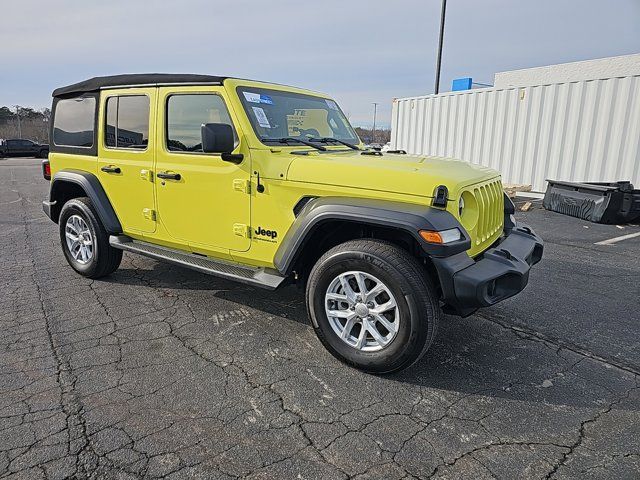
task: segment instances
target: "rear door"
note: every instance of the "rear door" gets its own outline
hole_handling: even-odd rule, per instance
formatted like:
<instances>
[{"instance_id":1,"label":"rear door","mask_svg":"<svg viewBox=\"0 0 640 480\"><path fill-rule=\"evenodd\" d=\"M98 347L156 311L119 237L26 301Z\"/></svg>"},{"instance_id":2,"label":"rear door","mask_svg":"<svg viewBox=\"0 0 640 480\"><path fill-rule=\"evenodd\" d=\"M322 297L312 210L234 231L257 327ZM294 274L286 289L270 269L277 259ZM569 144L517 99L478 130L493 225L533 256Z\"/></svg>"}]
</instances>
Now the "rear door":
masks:
<instances>
[{"instance_id":1,"label":"rear door","mask_svg":"<svg viewBox=\"0 0 640 480\"><path fill-rule=\"evenodd\" d=\"M142 88L133 90L110 90L103 92L101 98L98 158L98 176L126 233L137 234L154 232L156 228L156 218L152 171L155 158L155 118L157 89L153 88Z\"/></svg>"},{"instance_id":2,"label":"rear door","mask_svg":"<svg viewBox=\"0 0 640 480\"><path fill-rule=\"evenodd\" d=\"M163 226L174 239L182 243L187 243L195 250L211 250L226 253L230 251L244 251L249 249L250 197L249 190L250 168L249 150L241 142L242 135L237 129L238 123L230 107L223 87L159 87L158 141L155 174L175 175L174 179L156 179L156 190L159 218ZM221 160L221 155L203 153L201 143L201 126L206 123L227 123L233 127L236 135L236 147L234 152L244 152L244 160L239 165Z\"/></svg>"},{"instance_id":3,"label":"rear door","mask_svg":"<svg viewBox=\"0 0 640 480\"><path fill-rule=\"evenodd\" d=\"M8 140L6 141L7 149L7 156L19 156L23 155L23 151L22 140Z\"/></svg>"}]
</instances>

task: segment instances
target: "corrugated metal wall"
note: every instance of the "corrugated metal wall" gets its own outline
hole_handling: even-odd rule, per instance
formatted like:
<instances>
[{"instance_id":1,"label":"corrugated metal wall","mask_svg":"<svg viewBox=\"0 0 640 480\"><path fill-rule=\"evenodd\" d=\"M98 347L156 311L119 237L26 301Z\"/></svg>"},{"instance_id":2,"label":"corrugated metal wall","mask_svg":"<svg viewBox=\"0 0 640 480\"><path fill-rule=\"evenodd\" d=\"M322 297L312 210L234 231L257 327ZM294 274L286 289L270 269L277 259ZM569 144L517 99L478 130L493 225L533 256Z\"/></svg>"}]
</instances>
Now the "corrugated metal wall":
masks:
<instances>
[{"instance_id":1,"label":"corrugated metal wall","mask_svg":"<svg viewBox=\"0 0 640 480\"><path fill-rule=\"evenodd\" d=\"M525 87L493 88L393 100L391 146L413 153L456 158L491 167L501 172L505 183L532 185L534 191L543 192L546 188L545 179L576 181L605 181L630 180L640 189L640 76L625 77Z\"/></svg>"}]
</instances>

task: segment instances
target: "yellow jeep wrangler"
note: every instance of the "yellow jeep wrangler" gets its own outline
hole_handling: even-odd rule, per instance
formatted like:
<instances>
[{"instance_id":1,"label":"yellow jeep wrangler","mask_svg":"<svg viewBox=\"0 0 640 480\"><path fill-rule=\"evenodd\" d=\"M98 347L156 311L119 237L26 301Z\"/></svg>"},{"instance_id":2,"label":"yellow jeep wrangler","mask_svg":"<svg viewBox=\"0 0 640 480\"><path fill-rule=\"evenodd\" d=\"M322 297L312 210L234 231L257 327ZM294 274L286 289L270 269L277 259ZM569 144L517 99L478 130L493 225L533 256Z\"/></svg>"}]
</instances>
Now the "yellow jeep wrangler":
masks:
<instances>
[{"instance_id":1,"label":"yellow jeep wrangler","mask_svg":"<svg viewBox=\"0 0 640 480\"><path fill-rule=\"evenodd\" d=\"M520 292L527 284L530 267L542 258L543 243L528 226L515 224L513 203L504 195L498 172L455 160L366 150L336 102L324 94L280 85L216 76L181 74L138 74L94 78L53 91L50 156L43 164L44 177L50 180L49 199L42 204L45 212L59 227L62 250L72 268L85 277L100 278L117 270L124 250L214 275L273 290L292 281L304 286L310 319L322 344L339 359L368 372L383 373L405 368L420 358L431 344L443 311L465 316Z\"/></svg>"}]
</instances>

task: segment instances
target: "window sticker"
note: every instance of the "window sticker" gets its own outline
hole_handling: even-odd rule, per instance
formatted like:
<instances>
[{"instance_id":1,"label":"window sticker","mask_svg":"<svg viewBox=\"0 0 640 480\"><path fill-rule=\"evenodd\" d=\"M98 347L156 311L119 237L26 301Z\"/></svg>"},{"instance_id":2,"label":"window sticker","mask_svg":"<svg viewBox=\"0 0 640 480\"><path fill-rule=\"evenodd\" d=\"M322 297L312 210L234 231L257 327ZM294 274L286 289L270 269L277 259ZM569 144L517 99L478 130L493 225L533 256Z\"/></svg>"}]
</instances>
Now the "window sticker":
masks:
<instances>
[{"instance_id":1,"label":"window sticker","mask_svg":"<svg viewBox=\"0 0 640 480\"><path fill-rule=\"evenodd\" d=\"M248 92L243 92L245 98L248 102L255 103L260 103L260 94Z\"/></svg>"},{"instance_id":2,"label":"window sticker","mask_svg":"<svg viewBox=\"0 0 640 480\"><path fill-rule=\"evenodd\" d=\"M269 95L247 92L243 92L245 98L247 102L255 103L273 105L273 100Z\"/></svg>"},{"instance_id":3,"label":"window sticker","mask_svg":"<svg viewBox=\"0 0 640 480\"><path fill-rule=\"evenodd\" d=\"M261 107L254 107L256 106L252 107L254 114L260 126L266 128L271 128L269 121L264 111Z\"/></svg>"},{"instance_id":4,"label":"window sticker","mask_svg":"<svg viewBox=\"0 0 640 480\"><path fill-rule=\"evenodd\" d=\"M335 101L329 99L325 99L326 103L332 110L339 110L338 106Z\"/></svg>"}]
</instances>

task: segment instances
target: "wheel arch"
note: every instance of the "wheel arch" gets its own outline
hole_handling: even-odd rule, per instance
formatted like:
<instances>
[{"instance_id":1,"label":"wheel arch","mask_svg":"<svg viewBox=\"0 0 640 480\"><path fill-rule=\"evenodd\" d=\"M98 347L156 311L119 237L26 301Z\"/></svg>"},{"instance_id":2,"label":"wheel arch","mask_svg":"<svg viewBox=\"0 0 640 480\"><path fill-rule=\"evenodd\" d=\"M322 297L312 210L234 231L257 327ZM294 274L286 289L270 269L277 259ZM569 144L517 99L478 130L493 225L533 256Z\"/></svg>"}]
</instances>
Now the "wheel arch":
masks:
<instances>
[{"instance_id":1,"label":"wheel arch","mask_svg":"<svg viewBox=\"0 0 640 480\"><path fill-rule=\"evenodd\" d=\"M326 251L339 243L356 238L376 238L396 244L414 255L425 259L425 264L430 263L429 247L419 236L419 230L442 230L459 226L457 220L448 212L423 205L381 200L337 197L323 197L308 201L298 213L296 219L284 238L274 258L275 267L283 274L290 274L317 260Z\"/></svg>"},{"instance_id":2,"label":"wheel arch","mask_svg":"<svg viewBox=\"0 0 640 480\"><path fill-rule=\"evenodd\" d=\"M68 201L74 198L83 197L88 197L91 201L106 231L110 234L122 233L122 227L107 195L97 177L91 173L77 170L62 170L57 172L52 179L49 196L50 214L50 218L57 224L63 205Z\"/></svg>"}]
</instances>

